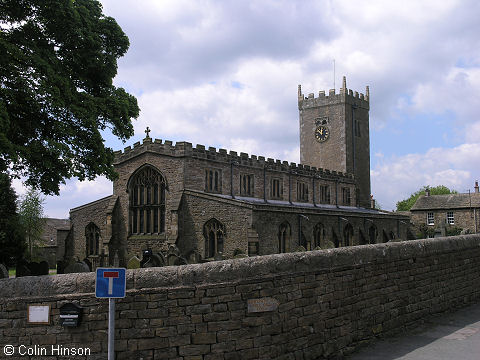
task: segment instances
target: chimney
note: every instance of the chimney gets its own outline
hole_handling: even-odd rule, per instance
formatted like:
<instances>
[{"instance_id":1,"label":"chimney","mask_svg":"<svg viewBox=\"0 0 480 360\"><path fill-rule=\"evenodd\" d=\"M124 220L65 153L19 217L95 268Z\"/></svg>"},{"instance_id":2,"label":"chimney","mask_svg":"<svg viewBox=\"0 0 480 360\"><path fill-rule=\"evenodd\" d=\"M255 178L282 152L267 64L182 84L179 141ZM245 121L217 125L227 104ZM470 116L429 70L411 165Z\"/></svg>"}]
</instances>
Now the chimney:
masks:
<instances>
[{"instance_id":1,"label":"chimney","mask_svg":"<svg viewBox=\"0 0 480 360\"><path fill-rule=\"evenodd\" d=\"M478 180L475 181L474 191L475 193L479 193L479 189Z\"/></svg>"},{"instance_id":2,"label":"chimney","mask_svg":"<svg viewBox=\"0 0 480 360\"><path fill-rule=\"evenodd\" d=\"M431 189L427 188L425 190L425 196L428 197L430 196L430 190Z\"/></svg>"}]
</instances>

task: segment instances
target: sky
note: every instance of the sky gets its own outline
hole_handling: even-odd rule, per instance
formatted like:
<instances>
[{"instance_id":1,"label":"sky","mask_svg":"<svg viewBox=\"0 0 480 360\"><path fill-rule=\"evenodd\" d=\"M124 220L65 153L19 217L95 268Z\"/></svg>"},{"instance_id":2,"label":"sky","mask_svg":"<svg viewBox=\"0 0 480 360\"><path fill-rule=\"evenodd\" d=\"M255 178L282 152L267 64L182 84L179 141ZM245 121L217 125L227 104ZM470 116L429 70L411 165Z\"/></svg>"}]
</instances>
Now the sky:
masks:
<instances>
[{"instance_id":1,"label":"sky","mask_svg":"<svg viewBox=\"0 0 480 360\"><path fill-rule=\"evenodd\" d=\"M372 0L367 1L197 0L101 0L104 14L115 18L131 41L129 51L118 63L118 74L113 82L137 97L141 111L138 119L134 121L135 135L124 144L109 133L104 133L106 145L118 150L144 139L147 125L151 130L150 137L166 140L183 141L299 163L299 128L297 87L300 83L304 94L341 87L342 76L347 76L347 88L364 93L367 85L370 89L370 142L372 194L383 209L394 210L396 203L426 185L444 185L459 192L467 192L480 177L480 76L480 1L429 1L407 0L399 1ZM112 194L112 183L101 176L92 182L66 181L58 197L46 196L44 208L48 217L67 218L69 209ZM25 191L17 180L15 187L20 194Z\"/></svg>"}]
</instances>

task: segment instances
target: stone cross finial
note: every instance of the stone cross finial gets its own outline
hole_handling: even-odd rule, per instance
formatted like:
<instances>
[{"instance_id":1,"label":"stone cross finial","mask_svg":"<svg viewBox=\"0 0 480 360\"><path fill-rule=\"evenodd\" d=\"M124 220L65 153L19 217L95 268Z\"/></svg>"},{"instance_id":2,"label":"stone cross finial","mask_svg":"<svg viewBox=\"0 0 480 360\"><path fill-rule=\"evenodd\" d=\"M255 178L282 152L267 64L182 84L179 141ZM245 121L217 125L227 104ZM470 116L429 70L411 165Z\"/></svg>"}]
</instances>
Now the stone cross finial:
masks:
<instances>
[{"instance_id":1,"label":"stone cross finial","mask_svg":"<svg viewBox=\"0 0 480 360\"><path fill-rule=\"evenodd\" d=\"M147 127L145 131L146 135L146 138L149 138L149 134L151 130L150 130L148 126Z\"/></svg>"}]
</instances>

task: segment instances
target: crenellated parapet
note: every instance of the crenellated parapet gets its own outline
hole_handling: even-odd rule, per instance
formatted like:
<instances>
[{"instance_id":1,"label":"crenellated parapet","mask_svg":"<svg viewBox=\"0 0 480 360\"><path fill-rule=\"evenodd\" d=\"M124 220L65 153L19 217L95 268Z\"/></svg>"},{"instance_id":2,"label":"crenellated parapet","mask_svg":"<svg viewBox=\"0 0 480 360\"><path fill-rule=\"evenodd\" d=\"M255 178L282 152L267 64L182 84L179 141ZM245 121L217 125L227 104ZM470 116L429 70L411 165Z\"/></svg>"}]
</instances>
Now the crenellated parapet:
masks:
<instances>
[{"instance_id":1,"label":"crenellated parapet","mask_svg":"<svg viewBox=\"0 0 480 360\"><path fill-rule=\"evenodd\" d=\"M173 142L168 140L154 139L147 137L141 142L134 143L133 147L129 146L125 147L123 151L114 151L115 159L114 164L119 165L145 153L150 153L159 155L179 158L186 157L228 165L232 164L235 166L274 171L333 180L337 179L348 182L354 182L354 177L352 174L339 172L281 160L254 155L250 155L244 152L228 151L222 148L218 149L199 144L194 147L190 142Z\"/></svg>"},{"instance_id":2,"label":"crenellated parapet","mask_svg":"<svg viewBox=\"0 0 480 360\"><path fill-rule=\"evenodd\" d=\"M307 108L332 105L332 104L345 103L355 105L362 108L369 109L369 86L366 86L366 90L365 95L347 88L346 83L346 78L344 75L342 86L337 94L335 89L330 89L328 95L326 95L325 91L319 91L317 98L314 93L310 93L306 97L302 92L301 85L298 85L298 106L300 110Z\"/></svg>"}]
</instances>

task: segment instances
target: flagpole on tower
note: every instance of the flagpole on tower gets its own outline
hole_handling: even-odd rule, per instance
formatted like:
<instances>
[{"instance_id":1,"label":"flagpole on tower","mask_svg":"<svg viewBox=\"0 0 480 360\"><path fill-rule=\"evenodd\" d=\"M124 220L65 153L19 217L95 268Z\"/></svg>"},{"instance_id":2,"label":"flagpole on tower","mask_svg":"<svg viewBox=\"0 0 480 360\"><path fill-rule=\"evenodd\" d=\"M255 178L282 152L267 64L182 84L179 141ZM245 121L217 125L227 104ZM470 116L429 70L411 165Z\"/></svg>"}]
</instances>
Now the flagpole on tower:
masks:
<instances>
[{"instance_id":1,"label":"flagpole on tower","mask_svg":"<svg viewBox=\"0 0 480 360\"><path fill-rule=\"evenodd\" d=\"M335 89L335 59L333 59L333 89Z\"/></svg>"}]
</instances>

